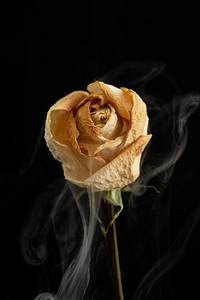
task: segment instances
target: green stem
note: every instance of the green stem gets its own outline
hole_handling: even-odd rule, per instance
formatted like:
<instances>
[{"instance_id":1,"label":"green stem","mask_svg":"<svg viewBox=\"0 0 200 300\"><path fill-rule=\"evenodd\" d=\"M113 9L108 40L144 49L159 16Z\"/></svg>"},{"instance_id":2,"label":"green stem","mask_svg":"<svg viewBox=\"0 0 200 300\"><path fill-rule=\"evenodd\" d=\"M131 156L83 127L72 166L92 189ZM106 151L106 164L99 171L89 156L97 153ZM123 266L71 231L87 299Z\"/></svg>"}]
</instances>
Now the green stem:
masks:
<instances>
[{"instance_id":1,"label":"green stem","mask_svg":"<svg viewBox=\"0 0 200 300\"><path fill-rule=\"evenodd\" d=\"M114 221L109 229L107 233L107 239L110 251L111 259L112 260L113 276L114 286L115 300L124 300L123 290L121 276L120 264L119 255L118 245L117 236L116 224L115 219ZM115 215L114 206L107 203L106 202L108 216L108 220L112 220L113 219Z\"/></svg>"}]
</instances>

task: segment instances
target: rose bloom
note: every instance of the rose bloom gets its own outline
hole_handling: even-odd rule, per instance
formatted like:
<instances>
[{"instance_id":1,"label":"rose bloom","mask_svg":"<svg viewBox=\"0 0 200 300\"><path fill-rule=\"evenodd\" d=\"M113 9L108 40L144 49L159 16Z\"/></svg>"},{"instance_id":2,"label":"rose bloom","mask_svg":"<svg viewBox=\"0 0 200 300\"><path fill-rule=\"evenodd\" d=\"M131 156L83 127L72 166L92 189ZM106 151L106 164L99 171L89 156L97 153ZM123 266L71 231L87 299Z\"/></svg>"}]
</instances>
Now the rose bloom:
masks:
<instances>
[{"instance_id":1,"label":"rose bloom","mask_svg":"<svg viewBox=\"0 0 200 300\"><path fill-rule=\"evenodd\" d=\"M59 100L51 107L47 113L45 128L45 139L48 147L54 158L62 164L65 178L76 185L87 188L90 187L95 191L107 191L123 187L135 181L138 177L140 173L140 166L141 156L143 151L150 140L152 135L147 133L148 127L148 118L146 104L135 91L124 87L119 88L99 81L95 81L87 86L87 91L78 90L71 93Z\"/></svg>"}]
</instances>

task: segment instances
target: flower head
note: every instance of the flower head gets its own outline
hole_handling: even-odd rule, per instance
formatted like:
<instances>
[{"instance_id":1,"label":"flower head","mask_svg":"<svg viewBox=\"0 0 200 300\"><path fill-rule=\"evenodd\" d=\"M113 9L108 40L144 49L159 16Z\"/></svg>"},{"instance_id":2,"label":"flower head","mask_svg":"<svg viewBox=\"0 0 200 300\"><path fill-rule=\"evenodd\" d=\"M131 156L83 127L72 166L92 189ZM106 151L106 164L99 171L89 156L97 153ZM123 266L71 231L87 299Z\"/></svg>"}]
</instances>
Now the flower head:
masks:
<instances>
[{"instance_id":1,"label":"flower head","mask_svg":"<svg viewBox=\"0 0 200 300\"><path fill-rule=\"evenodd\" d=\"M82 187L88 187L92 186L95 191L106 191L123 187L135 181L138 177L140 173L140 166L141 156L143 151L150 140L152 135L147 133L148 127L148 118L146 104L135 91L124 87L118 88L112 85L104 83L100 81L95 81L87 86L87 91L78 90L71 93L59 100L51 107L47 113L45 128L45 139L48 147L55 159L61 162L63 169L65 178L73 183Z\"/></svg>"}]
</instances>

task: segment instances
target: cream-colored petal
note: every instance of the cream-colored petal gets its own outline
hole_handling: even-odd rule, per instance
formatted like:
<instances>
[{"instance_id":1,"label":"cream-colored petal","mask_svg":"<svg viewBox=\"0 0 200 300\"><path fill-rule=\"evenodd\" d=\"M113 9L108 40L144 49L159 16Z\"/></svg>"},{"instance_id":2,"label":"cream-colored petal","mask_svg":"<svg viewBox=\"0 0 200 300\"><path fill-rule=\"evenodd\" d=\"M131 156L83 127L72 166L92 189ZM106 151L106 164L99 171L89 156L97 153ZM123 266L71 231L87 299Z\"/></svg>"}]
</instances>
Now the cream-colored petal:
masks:
<instances>
[{"instance_id":1,"label":"cream-colored petal","mask_svg":"<svg viewBox=\"0 0 200 300\"><path fill-rule=\"evenodd\" d=\"M127 132L124 142L124 146L125 148L142 135L146 135L147 134L148 124L149 119L148 118L147 112L147 108L145 103L137 93L133 91L131 91L133 104L131 112L131 117L129 126L129 130Z\"/></svg>"},{"instance_id":2,"label":"cream-colored petal","mask_svg":"<svg viewBox=\"0 0 200 300\"><path fill-rule=\"evenodd\" d=\"M82 186L82 182L83 182L93 174L103 167L106 163L100 156L92 157L90 158L86 156L79 157L75 155L75 156L71 155L67 161L66 160L62 163L62 167L64 172L65 179L75 183L79 183L80 186Z\"/></svg>"},{"instance_id":3,"label":"cream-colored petal","mask_svg":"<svg viewBox=\"0 0 200 300\"><path fill-rule=\"evenodd\" d=\"M85 105L79 108L76 114L76 122L80 135L78 139L78 142L81 147L84 147L89 156L93 156L105 148L111 147L113 150L113 158L115 153L114 148L121 143L123 139L121 135L124 130L125 132L126 124L113 112L115 112L113 108L110 108L111 113L109 118L106 124L102 127L98 127L98 125L94 125L94 123L91 117L90 106L91 108L91 103L88 101ZM107 161L106 157L102 157Z\"/></svg>"},{"instance_id":4,"label":"cream-colored petal","mask_svg":"<svg viewBox=\"0 0 200 300\"><path fill-rule=\"evenodd\" d=\"M132 107L132 102L130 90L125 90L122 88L117 88L112 85L103 83L104 82L99 81L95 81L95 82L90 84L87 86L87 90L92 94L104 94L105 99L107 99L107 102L112 106L113 106L116 111L118 115L125 119L130 120L130 111Z\"/></svg>"},{"instance_id":5,"label":"cream-colored petal","mask_svg":"<svg viewBox=\"0 0 200 300\"><path fill-rule=\"evenodd\" d=\"M85 99L89 96L89 93L85 91L75 91L71 93L58 100L55 104L50 107L50 110L63 110L70 111L76 107L74 106L76 106Z\"/></svg>"},{"instance_id":6,"label":"cream-colored petal","mask_svg":"<svg viewBox=\"0 0 200 300\"><path fill-rule=\"evenodd\" d=\"M133 143L109 163L100 169L95 173L83 182L78 181L74 181L74 183L83 187L92 187L96 191L102 191L111 190L117 188L121 188L135 181L138 177L140 173L140 163L142 152L148 143L151 138L151 134L139 137L138 140Z\"/></svg>"},{"instance_id":7,"label":"cream-colored petal","mask_svg":"<svg viewBox=\"0 0 200 300\"><path fill-rule=\"evenodd\" d=\"M122 144L123 140L123 136L120 136L114 140L109 140L104 144L100 146L97 150L95 154L99 153L97 154L99 155L108 163L119 154L122 150L123 145Z\"/></svg>"},{"instance_id":8,"label":"cream-colored petal","mask_svg":"<svg viewBox=\"0 0 200 300\"><path fill-rule=\"evenodd\" d=\"M85 156L80 153L76 153L72 148L62 144L56 141L51 138L49 139L47 135L46 137L47 145L50 151L54 158L60 162L61 162L65 178L73 182L78 180L79 181L84 181L94 173L104 166L107 163L99 156L97 156L90 159L86 156Z\"/></svg>"},{"instance_id":9,"label":"cream-colored petal","mask_svg":"<svg viewBox=\"0 0 200 300\"><path fill-rule=\"evenodd\" d=\"M48 115L46 122L46 136L48 130L48 134L51 138L52 139L71 148L71 149L80 153L81 151L77 141L77 139L79 135L79 131L77 130L75 120L73 116L73 112L71 111L69 112L65 110L51 110Z\"/></svg>"},{"instance_id":10,"label":"cream-colored petal","mask_svg":"<svg viewBox=\"0 0 200 300\"><path fill-rule=\"evenodd\" d=\"M112 113L111 113L109 118L106 123L103 127L99 128L100 133L107 139L111 139L113 140L119 136L120 136L122 130L123 124L123 122L121 118L116 115L118 114Z\"/></svg>"}]
</instances>

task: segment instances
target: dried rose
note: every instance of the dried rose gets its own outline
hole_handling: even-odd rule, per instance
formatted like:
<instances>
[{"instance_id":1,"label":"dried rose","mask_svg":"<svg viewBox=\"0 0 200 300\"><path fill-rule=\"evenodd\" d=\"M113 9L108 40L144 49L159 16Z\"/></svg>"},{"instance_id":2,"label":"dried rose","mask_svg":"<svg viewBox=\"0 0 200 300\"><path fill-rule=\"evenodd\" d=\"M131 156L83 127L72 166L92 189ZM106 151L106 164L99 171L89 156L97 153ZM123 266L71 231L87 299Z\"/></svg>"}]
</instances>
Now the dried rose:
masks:
<instances>
[{"instance_id":1,"label":"dried rose","mask_svg":"<svg viewBox=\"0 0 200 300\"><path fill-rule=\"evenodd\" d=\"M140 163L142 152L151 139L152 134L147 134L148 122L148 118L146 105L137 93L130 89L124 87L118 88L100 81L95 81L87 86L87 91L78 90L71 93L56 102L48 111L45 126L45 140L54 158L62 163L65 178L77 185L83 187L91 187L96 191L107 191L123 187L135 181L140 173Z\"/></svg>"}]
</instances>

